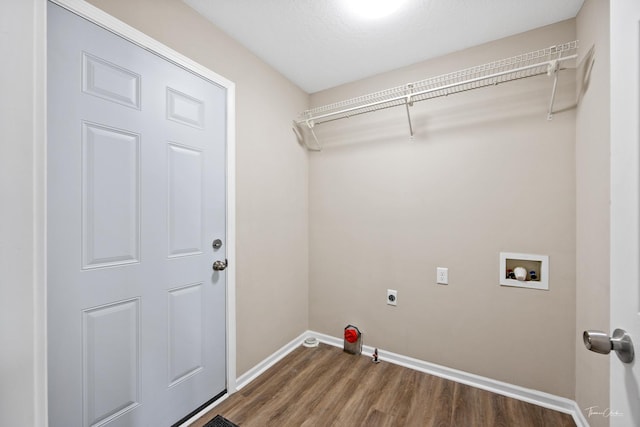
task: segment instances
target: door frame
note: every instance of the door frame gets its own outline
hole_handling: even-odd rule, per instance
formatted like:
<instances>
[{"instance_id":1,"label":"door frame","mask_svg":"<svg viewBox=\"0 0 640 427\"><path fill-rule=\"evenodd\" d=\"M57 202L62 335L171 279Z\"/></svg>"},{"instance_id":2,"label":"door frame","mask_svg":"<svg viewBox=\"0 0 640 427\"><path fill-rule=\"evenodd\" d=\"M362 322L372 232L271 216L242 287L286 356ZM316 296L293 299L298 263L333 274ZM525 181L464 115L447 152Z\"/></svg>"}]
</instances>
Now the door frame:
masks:
<instances>
[{"instance_id":1,"label":"door frame","mask_svg":"<svg viewBox=\"0 0 640 427\"><path fill-rule=\"evenodd\" d=\"M236 180L235 103L235 83L214 72L119 20L83 0L51 0L52 2L141 47L226 89L227 132L226 137L226 242L228 265L226 272L226 372L227 395L236 391L236 215ZM40 94L43 116L40 122L35 121L34 126L43 130L42 138L44 150L40 159L46 172L46 151L48 147L46 137L47 121L46 100L47 67L46 32L47 19L46 10L47 0L39 0L44 19L41 37L44 37L44 49L37 53L41 60L36 75L42 84L43 89ZM47 326L46 322L47 262L46 249L42 249L42 255L38 267L42 272L43 289L36 289L43 293L36 298L41 302L42 311L38 310L37 315L41 315L39 323L42 328L39 335L43 339L44 359L36 379L37 383L46 384L48 375L46 358ZM47 190L46 173L39 172L43 188L41 201L43 209L42 215L46 219L47 201ZM36 239L44 243L42 248L46 248L47 225L44 219L43 227L39 227ZM48 395L46 386L40 402L47 408ZM44 425L48 425L48 416L44 410Z\"/></svg>"}]
</instances>

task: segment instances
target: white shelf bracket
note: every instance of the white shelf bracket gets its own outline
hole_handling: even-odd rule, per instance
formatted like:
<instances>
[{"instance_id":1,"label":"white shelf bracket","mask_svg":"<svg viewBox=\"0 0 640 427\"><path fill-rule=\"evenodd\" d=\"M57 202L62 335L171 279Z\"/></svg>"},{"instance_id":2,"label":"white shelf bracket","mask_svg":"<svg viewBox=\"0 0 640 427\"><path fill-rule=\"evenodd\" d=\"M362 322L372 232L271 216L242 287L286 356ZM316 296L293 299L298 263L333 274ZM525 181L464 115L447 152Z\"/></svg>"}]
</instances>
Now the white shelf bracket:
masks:
<instances>
[{"instance_id":1,"label":"white shelf bracket","mask_svg":"<svg viewBox=\"0 0 640 427\"><path fill-rule=\"evenodd\" d=\"M553 81L552 90L548 109L547 120L553 120L553 108L555 100L557 88L558 77L558 73L560 66L559 60L554 60L549 63L547 74L549 76L553 76L554 80Z\"/></svg>"},{"instance_id":2,"label":"white shelf bracket","mask_svg":"<svg viewBox=\"0 0 640 427\"><path fill-rule=\"evenodd\" d=\"M414 133L412 124L409 106L410 104L407 103L406 105L405 103L408 122L410 133L410 137L412 138L414 137Z\"/></svg>"},{"instance_id":3,"label":"white shelf bracket","mask_svg":"<svg viewBox=\"0 0 640 427\"><path fill-rule=\"evenodd\" d=\"M410 137L413 138L414 136L414 132L412 124L411 116L409 107L414 105L413 104L412 96L413 84L408 84L407 87L408 92L405 103L406 110L408 122L410 133Z\"/></svg>"},{"instance_id":4,"label":"white shelf bracket","mask_svg":"<svg viewBox=\"0 0 640 427\"><path fill-rule=\"evenodd\" d=\"M306 124L310 131L311 135L312 135L316 145L315 147L312 147L306 144L308 149L312 151L316 151L318 152L322 151L322 146L319 141L314 131L314 127L315 125L313 121L312 120L308 120L307 119Z\"/></svg>"}]
</instances>

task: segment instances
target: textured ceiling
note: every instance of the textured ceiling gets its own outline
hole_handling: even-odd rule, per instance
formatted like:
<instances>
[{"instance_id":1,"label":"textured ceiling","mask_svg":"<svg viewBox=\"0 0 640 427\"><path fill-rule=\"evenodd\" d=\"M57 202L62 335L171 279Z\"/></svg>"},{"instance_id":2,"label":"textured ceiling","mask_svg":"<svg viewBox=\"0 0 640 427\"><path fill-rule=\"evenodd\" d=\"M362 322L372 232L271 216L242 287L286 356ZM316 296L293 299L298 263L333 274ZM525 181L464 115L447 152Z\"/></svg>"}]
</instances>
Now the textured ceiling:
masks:
<instances>
[{"instance_id":1,"label":"textured ceiling","mask_svg":"<svg viewBox=\"0 0 640 427\"><path fill-rule=\"evenodd\" d=\"M183 0L189 5L307 92L311 93L487 42L574 17L585 0L406 0L398 11L390 17L376 20L367 20L356 17L345 4L351 0Z\"/></svg>"}]
</instances>

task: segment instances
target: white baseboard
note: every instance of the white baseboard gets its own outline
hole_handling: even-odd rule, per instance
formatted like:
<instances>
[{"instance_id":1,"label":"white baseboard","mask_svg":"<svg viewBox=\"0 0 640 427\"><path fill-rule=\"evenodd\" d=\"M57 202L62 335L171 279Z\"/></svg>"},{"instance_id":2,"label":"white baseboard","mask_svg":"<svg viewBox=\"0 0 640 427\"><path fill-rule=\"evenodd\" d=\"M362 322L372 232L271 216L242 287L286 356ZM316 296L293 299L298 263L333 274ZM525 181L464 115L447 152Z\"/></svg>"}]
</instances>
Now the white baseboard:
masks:
<instances>
[{"instance_id":1,"label":"white baseboard","mask_svg":"<svg viewBox=\"0 0 640 427\"><path fill-rule=\"evenodd\" d=\"M302 344L302 343L309 335L308 331L300 335L252 368L237 379L237 389L239 390L248 384L261 374Z\"/></svg>"},{"instance_id":2,"label":"white baseboard","mask_svg":"<svg viewBox=\"0 0 640 427\"><path fill-rule=\"evenodd\" d=\"M577 427L590 427L576 402L569 399L543 392L522 387L454 369L379 349L378 352L380 361L384 361L457 382L523 401L571 415ZM304 337L313 337L326 344L343 348L343 339L311 331ZM370 357L373 353L375 348L363 345L363 354Z\"/></svg>"},{"instance_id":3,"label":"white baseboard","mask_svg":"<svg viewBox=\"0 0 640 427\"><path fill-rule=\"evenodd\" d=\"M378 350L380 360L419 371L481 389L571 415L577 427L590 427L582 412L575 401L555 395L526 388L420 360L413 358L382 350ZM343 339L312 331L306 331L265 359L244 374L237 378L237 390L241 389L252 381L299 346L306 338L314 337L322 343L341 348L343 347ZM226 399L230 395L225 395L185 423L182 427L187 427L201 416ZM364 345L362 355L371 356L375 348Z\"/></svg>"}]
</instances>

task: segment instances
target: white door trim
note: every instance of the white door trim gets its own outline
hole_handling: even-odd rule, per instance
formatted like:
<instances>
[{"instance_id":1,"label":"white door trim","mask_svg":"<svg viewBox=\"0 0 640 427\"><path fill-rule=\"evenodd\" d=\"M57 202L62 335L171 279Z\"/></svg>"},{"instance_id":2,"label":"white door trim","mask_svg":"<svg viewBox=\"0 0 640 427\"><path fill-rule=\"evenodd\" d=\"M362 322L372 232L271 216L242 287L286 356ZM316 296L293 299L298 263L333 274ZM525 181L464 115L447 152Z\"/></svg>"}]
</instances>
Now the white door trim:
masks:
<instances>
[{"instance_id":1,"label":"white door trim","mask_svg":"<svg viewBox=\"0 0 640 427\"><path fill-rule=\"evenodd\" d=\"M227 89L227 103L226 107L227 117L226 159L227 189L227 234L226 239L227 257L229 266L226 271L227 281L226 312L227 316L226 338L227 342L226 378L228 393L233 393L236 389L236 294L235 290L236 272L236 227L235 138L235 84L227 79L153 39L83 0L51 0L51 1L92 22L144 48ZM40 70L36 70L37 75L41 75L41 81L46 83L46 48L41 59ZM44 293L43 300L46 301L46 252L41 264L44 271ZM46 225L38 232L37 239L42 239L46 248ZM37 127L41 126L46 130L46 111L41 122L33 125ZM44 372L38 374L42 383L46 383L46 360ZM42 106L46 110L46 89L42 91ZM46 187L45 185L43 210L46 219ZM43 20L43 36L46 42L46 19ZM40 1L45 14L47 0ZM46 153L41 161L46 165ZM46 307L44 307L43 319L46 319ZM46 325L43 339L46 344ZM46 390L43 405L46 409ZM43 136L44 145L46 148L46 136ZM46 180L46 175L41 179Z\"/></svg>"}]
</instances>

